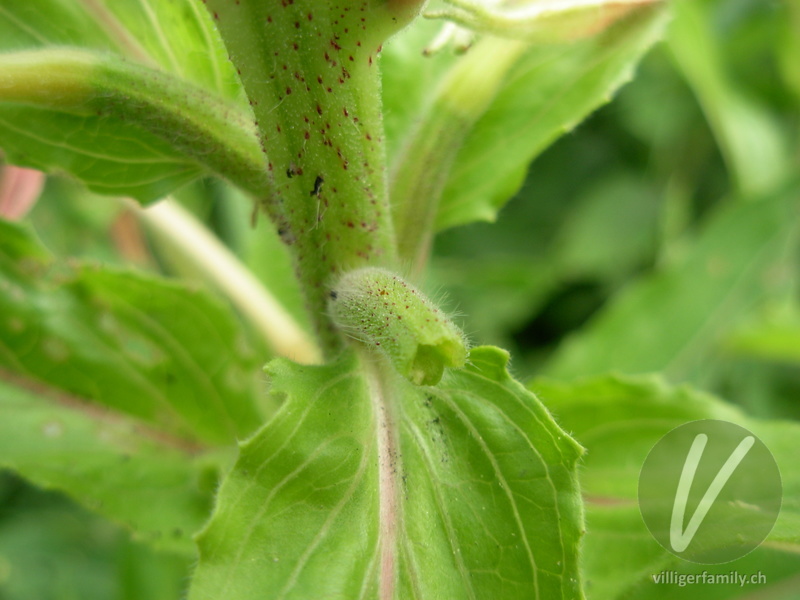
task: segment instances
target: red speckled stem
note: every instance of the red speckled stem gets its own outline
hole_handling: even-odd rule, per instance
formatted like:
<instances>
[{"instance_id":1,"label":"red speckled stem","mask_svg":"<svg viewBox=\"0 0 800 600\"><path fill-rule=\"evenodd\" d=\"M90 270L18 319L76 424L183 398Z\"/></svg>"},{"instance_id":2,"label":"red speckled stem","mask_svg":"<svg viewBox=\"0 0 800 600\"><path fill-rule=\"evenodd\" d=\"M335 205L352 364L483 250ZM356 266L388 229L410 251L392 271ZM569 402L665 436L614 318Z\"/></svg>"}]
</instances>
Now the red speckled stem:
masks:
<instances>
[{"instance_id":1,"label":"red speckled stem","mask_svg":"<svg viewBox=\"0 0 800 600\"><path fill-rule=\"evenodd\" d=\"M385 157L377 59L381 43L415 12L408 2L296 0L206 0L206 4L219 29L249 97L264 152L268 155L269 175L275 192L259 201L276 226L282 239L292 250L309 309L323 346L330 355L342 342L326 316L325 305L331 280L344 271L369 265L397 268L397 251L387 195Z\"/></svg>"}]
</instances>

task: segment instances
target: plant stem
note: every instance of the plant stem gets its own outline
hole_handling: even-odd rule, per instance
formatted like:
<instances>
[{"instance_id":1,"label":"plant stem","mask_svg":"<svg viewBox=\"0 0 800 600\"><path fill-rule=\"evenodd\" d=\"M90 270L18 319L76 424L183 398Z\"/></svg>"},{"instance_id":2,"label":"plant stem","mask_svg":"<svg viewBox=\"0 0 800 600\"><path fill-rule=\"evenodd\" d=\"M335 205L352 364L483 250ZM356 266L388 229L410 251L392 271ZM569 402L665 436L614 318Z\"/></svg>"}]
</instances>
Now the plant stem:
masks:
<instances>
[{"instance_id":1,"label":"plant stem","mask_svg":"<svg viewBox=\"0 0 800 600\"><path fill-rule=\"evenodd\" d=\"M291 248L309 312L326 354L333 355L342 343L325 310L331 280L342 271L372 265L396 269L398 261L388 200L379 77L376 62L381 43L415 13L420 2L366 0L356 3L333 0L286 0L266 3L262 0L204 0L220 32L250 100L263 149L269 158L268 169L274 193L262 203L284 242Z\"/></svg>"},{"instance_id":2,"label":"plant stem","mask_svg":"<svg viewBox=\"0 0 800 600\"><path fill-rule=\"evenodd\" d=\"M143 209L131 203L145 223L161 244L167 247L192 269L228 298L253 328L277 354L305 364L315 364L321 361L320 351L306 333L278 301L227 248L187 211L170 199Z\"/></svg>"}]
</instances>

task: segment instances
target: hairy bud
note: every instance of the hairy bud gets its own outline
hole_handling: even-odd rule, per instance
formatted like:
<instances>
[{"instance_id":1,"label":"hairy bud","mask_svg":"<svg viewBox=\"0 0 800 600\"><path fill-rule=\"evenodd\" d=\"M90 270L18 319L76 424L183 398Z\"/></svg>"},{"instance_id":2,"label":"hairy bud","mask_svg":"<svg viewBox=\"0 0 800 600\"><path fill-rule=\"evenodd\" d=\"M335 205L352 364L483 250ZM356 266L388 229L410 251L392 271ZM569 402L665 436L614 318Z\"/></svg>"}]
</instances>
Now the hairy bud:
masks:
<instances>
[{"instance_id":1,"label":"hairy bud","mask_svg":"<svg viewBox=\"0 0 800 600\"><path fill-rule=\"evenodd\" d=\"M441 379L445 367L459 367L464 365L467 354L467 346L464 334L431 300L400 277L384 269L369 267L349 272L342 276L330 292L328 308L332 320L342 332L354 339L385 354L392 362L399 372L418 385L433 385Z\"/></svg>"}]
</instances>

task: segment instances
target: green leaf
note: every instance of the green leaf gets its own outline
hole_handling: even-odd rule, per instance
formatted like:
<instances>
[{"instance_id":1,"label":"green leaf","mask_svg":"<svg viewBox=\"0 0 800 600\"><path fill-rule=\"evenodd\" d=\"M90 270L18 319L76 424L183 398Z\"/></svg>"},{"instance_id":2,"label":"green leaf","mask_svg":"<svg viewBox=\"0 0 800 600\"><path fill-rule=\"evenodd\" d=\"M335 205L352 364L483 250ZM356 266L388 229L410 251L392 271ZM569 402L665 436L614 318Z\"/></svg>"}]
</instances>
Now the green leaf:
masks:
<instances>
[{"instance_id":1,"label":"green leaf","mask_svg":"<svg viewBox=\"0 0 800 600\"><path fill-rule=\"evenodd\" d=\"M397 149L391 159L393 177L391 190L399 238L406 258L413 261L418 252L425 253L425 228L419 223L431 220L430 226L442 229L479 220L493 220L499 208L519 189L530 161L559 136L575 127L588 113L609 100L614 91L627 81L640 57L660 36L664 22L663 10L643 9L592 38L568 45L534 46L496 38L482 38L459 60L433 57L431 65L421 54L430 26L420 26L388 45L384 65L384 96L389 100L387 124L391 148ZM435 97L429 101L422 92L439 88Z\"/></svg>"},{"instance_id":2,"label":"green leaf","mask_svg":"<svg viewBox=\"0 0 800 600\"><path fill-rule=\"evenodd\" d=\"M152 427L140 420L117 413L37 381L11 374L4 367L0 371L0 403L4 416L0 424L0 466L11 468L38 485L64 491L92 510L118 521L134 532L138 538L163 548L193 555L195 549L190 535L200 529L210 510L215 465L200 456L201 447Z\"/></svg>"},{"instance_id":3,"label":"green leaf","mask_svg":"<svg viewBox=\"0 0 800 600\"><path fill-rule=\"evenodd\" d=\"M458 156L443 194L436 226L441 229L476 220L493 220L495 212L519 189L531 160L562 134L571 130L594 109L607 102L618 88L632 78L635 67L642 55L661 37L666 14L660 10L647 10L627 18L595 38L565 47L534 48L527 52L511 73L489 109L475 125Z\"/></svg>"},{"instance_id":4,"label":"green leaf","mask_svg":"<svg viewBox=\"0 0 800 600\"><path fill-rule=\"evenodd\" d=\"M56 264L25 230L0 221L0 275L4 292L0 298L2 340L0 366L11 372L125 412L174 432L206 443L225 444L250 434L259 424L258 402L260 381L257 370L263 358L255 356L229 312L206 295L151 276L78 264L73 267Z\"/></svg>"},{"instance_id":5,"label":"green leaf","mask_svg":"<svg viewBox=\"0 0 800 600\"><path fill-rule=\"evenodd\" d=\"M82 50L57 49L0 54L0 145L10 162L49 171L67 171L96 192L113 195L129 195L145 202L160 198L187 182L209 172L226 177L249 192L258 195L268 194L265 159L258 145L249 115L244 110L221 97L174 76L116 58Z\"/></svg>"},{"instance_id":6,"label":"green leaf","mask_svg":"<svg viewBox=\"0 0 800 600\"><path fill-rule=\"evenodd\" d=\"M726 342L726 349L735 356L743 356L788 363L795 365L800 365L800 307L793 303L788 305L771 307L751 321L732 333Z\"/></svg>"},{"instance_id":7,"label":"green leaf","mask_svg":"<svg viewBox=\"0 0 800 600\"><path fill-rule=\"evenodd\" d=\"M600 376L572 384L543 379L535 380L530 386L564 426L588 450L580 474L586 509L587 529L580 562L588 594L591 598L640 598L645 590L654 597L668 597L655 592L651 576L666 568L677 568L681 563L659 545L646 529L637 506L638 476L648 452L662 436L683 423L701 419L719 419L739 424L756 434L773 453L782 475L784 496L781 514L766 542L748 558L718 566L718 572L726 573L738 568L741 573L751 573L747 566L765 562L762 557L779 555L779 563L800 550L800 472L796 468L796 441L800 428L798 423L755 420L747 417L737 409L711 396L687 387L670 387L657 377L634 377ZM774 584L797 568L797 560L790 561L791 569L764 567L769 583Z\"/></svg>"},{"instance_id":8,"label":"green leaf","mask_svg":"<svg viewBox=\"0 0 800 600\"><path fill-rule=\"evenodd\" d=\"M72 600L79 598L114 600L176 600L182 593L192 557L157 551L131 540L127 533L108 521L79 508L60 495L26 486L4 472L0 477L0 506L2 510L2 527L0 531L0 584L3 600Z\"/></svg>"},{"instance_id":9,"label":"green leaf","mask_svg":"<svg viewBox=\"0 0 800 600\"><path fill-rule=\"evenodd\" d=\"M247 436L260 424L261 359L250 350L248 340L228 311L206 295L154 277L78 264L58 265L25 229L0 221L0 399L4 413L0 461L38 484L63 490L94 509L127 524L147 538L190 550L190 536L204 520L212 489L205 480L213 477L219 461L205 452Z\"/></svg>"},{"instance_id":10,"label":"green leaf","mask_svg":"<svg viewBox=\"0 0 800 600\"><path fill-rule=\"evenodd\" d=\"M208 14L193 0L175 0L167 2L155 2L151 0L134 0L127 2L108 0L32 0L28 2L0 0L0 51L11 51L68 47L89 49L115 53L142 64L165 71L232 99L239 97L240 89L234 69L228 60L223 46Z\"/></svg>"},{"instance_id":11,"label":"green leaf","mask_svg":"<svg viewBox=\"0 0 800 600\"><path fill-rule=\"evenodd\" d=\"M242 446L239 461L221 486L214 517L199 538L200 561L189 597L193 599L305 598L314 597L371 598L581 598L576 566L576 550L582 527L575 468L582 451L554 422L535 397L508 376L506 352L483 346L472 351L467 369L447 371L438 387L416 387L375 356L345 355L336 365L306 368L281 359L269 365L273 392L285 399L275 418Z\"/></svg>"},{"instance_id":12,"label":"green leaf","mask_svg":"<svg viewBox=\"0 0 800 600\"><path fill-rule=\"evenodd\" d=\"M96 51L98 62L120 66L122 57L145 67L128 64L124 70L138 75L130 86L88 85L83 107L59 106L52 75L73 76L77 66L63 63L55 75L46 65L29 65L28 74L39 79L31 84L49 103L7 97L9 82L15 86L8 64L0 68L5 77L0 84L0 147L10 162L49 171L68 172L100 194L129 195L145 202L160 198L210 170L230 179L250 192L263 193L263 157L249 124L251 118L242 106L231 106L231 102L242 98L240 85L209 15L193 0L114 2L110 0L36 0L24 3L0 0L0 51L35 50L73 56L76 49ZM0 54L0 62L9 60Z\"/></svg>"},{"instance_id":13,"label":"green leaf","mask_svg":"<svg viewBox=\"0 0 800 600\"><path fill-rule=\"evenodd\" d=\"M473 31L543 44L571 42L593 34L605 28L619 18L649 2L656 2L660 0L638 0L634 2L617 2L606 0L585 0L577 2L548 2L521 3L516 7L484 5L467 0L446 0L447 8L439 11L429 11L425 13L425 18L449 20Z\"/></svg>"},{"instance_id":14,"label":"green leaf","mask_svg":"<svg viewBox=\"0 0 800 600\"><path fill-rule=\"evenodd\" d=\"M547 374L561 379L613 371L635 373L662 371L674 379L700 378L705 375L726 334L761 301L785 288L792 272L791 251L796 241L797 223L795 216L797 187L793 186L759 202L726 204L716 211L682 256L662 269L641 278L622 291L583 329L564 343L546 369Z\"/></svg>"},{"instance_id":15,"label":"green leaf","mask_svg":"<svg viewBox=\"0 0 800 600\"><path fill-rule=\"evenodd\" d=\"M771 107L761 106L730 81L725 62L726 55L713 32L713 13L695 0L680 0L673 3L675 18L670 31L669 46L679 67L694 91L714 132L729 168L739 188L745 195L770 191L791 172L789 145Z\"/></svg>"}]
</instances>

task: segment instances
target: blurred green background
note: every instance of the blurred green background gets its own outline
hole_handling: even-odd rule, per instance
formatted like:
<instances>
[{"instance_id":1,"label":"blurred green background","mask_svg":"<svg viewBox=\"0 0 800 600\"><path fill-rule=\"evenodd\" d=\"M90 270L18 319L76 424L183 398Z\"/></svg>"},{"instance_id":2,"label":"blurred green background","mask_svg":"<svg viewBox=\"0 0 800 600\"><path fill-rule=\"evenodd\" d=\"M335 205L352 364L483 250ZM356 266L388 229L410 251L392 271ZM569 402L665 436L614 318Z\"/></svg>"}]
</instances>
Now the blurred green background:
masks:
<instances>
[{"instance_id":1,"label":"blurred green background","mask_svg":"<svg viewBox=\"0 0 800 600\"><path fill-rule=\"evenodd\" d=\"M800 5L797 0L699 0L675 15L668 38L647 55L634 78L611 102L547 150L531 166L525 185L493 224L475 224L444 232L437 240L426 287L459 317L474 344L496 344L511 349L515 374L524 381L540 374L566 378L615 370L632 373L662 371L674 382L690 382L740 405L755 417L800 418L800 304L798 298L797 218L800 195ZM0 476L0 600L153 599L179 598L191 565L183 559L157 554L130 540L123 530L86 512L59 494L33 488L8 473ZM54 253L171 272L156 246L141 245L137 228L112 203L100 202L65 179L52 178L28 219ZM219 182L205 181L190 185L177 196L210 226L263 279L278 284L276 292L301 320L297 289L281 284L288 266L279 244L263 220L254 231L250 226L248 200Z\"/></svg>"},{"instance_id":2,"label":"blurred green background","mask_svg":"<svg viewBox=\"0 0 800 600\"><path fill-rule=\"evenodd\" d=\"M475 343L492 343L512 349L516 373L524 380L539 373L570 377L613 369L629 372L664 371L674 382L691 381L747 407L748 411L763 416L796 418L800 412L796 226L800 167L800 3L756 0L703 0L673 18L668 39L646 55L634 78L611 102L549 148L532 164L524 187L500 214L497 224L474 224L445 232L438 239L430 283L441 288L453 309L466 315L464 322ZM769 226L764 213L775 210L778 229ZM631 356L620 356L617 346L628 346ZM616 318L624 308L627 324Z\"/></svg>"}]
</instances>

